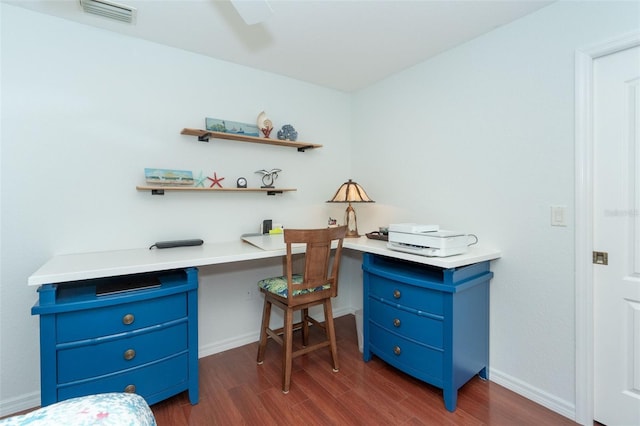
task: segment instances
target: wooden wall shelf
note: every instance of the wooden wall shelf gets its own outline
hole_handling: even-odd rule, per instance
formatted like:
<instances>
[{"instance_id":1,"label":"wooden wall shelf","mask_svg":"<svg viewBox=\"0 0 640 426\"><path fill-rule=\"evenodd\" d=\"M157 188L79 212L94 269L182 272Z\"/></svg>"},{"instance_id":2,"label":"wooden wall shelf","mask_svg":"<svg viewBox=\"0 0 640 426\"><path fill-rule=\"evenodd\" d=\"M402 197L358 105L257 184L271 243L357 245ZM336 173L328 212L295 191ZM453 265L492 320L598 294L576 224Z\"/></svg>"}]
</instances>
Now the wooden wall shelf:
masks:
<instances>
[{"instance_id":1,"label":"wooden wall shelf","mask_svg":"<svg viewBox=\"0 0 640 426\"><path fill-rule=\"evenodd\" d=\"M210 138L231 140L241 142L246 142L271 145L291 147L297 148L298 152L303 152L307 149L321 148L323 145L296 141L297 142L288 141L284 141L276 139L247 136L237 134L227 133L196 129L184 128L180 133L184 135L197 136L199 141L208 142Z\"/></svg>"},{"instance_id":2,"label":"wooden wall shelf","mask_svg":"<svg viewBox=\"0 0 640 426\"><path fill-rule=\"evenodd\" d=\"M187 186L183 187L175 186L136 186L136 189L140 191L151 191L152 195L164 195L165 191L185 191L208 192L264 192L268 195L273 195L287 192L298 191L294 188L215 188L193 187Z\"/></svg>"}]
</instances>

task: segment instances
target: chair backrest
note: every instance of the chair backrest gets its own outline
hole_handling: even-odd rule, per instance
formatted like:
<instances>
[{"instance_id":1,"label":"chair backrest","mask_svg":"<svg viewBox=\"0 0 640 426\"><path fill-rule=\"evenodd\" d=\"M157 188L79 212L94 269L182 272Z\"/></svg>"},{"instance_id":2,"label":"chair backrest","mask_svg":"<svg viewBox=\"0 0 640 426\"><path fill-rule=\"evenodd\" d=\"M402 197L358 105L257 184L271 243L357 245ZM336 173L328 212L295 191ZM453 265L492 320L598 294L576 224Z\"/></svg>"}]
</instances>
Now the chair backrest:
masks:
<instances>
[{"instance_id":1,"label":"chair backrest","mask_svg":"<svg viewBox=\"0 0 640 426\"><path fill-rule=\"evenodd\" d=\"M286 264L288 283L288 299L291 303L295 297L292 285L293 265L293 252L292 245L303 243L307 245L304 254L304 263L303 282L295 286L296 290L316 288L329 283L331 297L337 297L339 269L343 243L347 226L317 229L284 229L284 239L287 249ZM332 244L335 240L335 251L332 251ZM313 295L315 292L308 295Z\"/></svg>"}]
</instances>

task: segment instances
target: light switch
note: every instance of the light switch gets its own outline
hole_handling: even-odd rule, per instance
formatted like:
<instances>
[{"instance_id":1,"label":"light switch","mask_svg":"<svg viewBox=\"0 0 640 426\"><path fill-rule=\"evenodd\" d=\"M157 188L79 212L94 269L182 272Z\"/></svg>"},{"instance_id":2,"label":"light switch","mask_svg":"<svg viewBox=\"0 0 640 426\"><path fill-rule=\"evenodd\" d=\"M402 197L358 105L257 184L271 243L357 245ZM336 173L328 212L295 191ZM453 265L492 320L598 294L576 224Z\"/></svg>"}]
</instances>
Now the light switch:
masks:
<instances>
[{"instance_id":1,"label":"light switch","mask_svg":"<svg viewBox=\"0 0 640 426\"><path fill-rule=\"evenodd\" d=\"M551 206L551 226L558 226L567 227L566 209L567 210L566 206L561 206L555 205L557 206Z\"/></svg>"}]
</instances>

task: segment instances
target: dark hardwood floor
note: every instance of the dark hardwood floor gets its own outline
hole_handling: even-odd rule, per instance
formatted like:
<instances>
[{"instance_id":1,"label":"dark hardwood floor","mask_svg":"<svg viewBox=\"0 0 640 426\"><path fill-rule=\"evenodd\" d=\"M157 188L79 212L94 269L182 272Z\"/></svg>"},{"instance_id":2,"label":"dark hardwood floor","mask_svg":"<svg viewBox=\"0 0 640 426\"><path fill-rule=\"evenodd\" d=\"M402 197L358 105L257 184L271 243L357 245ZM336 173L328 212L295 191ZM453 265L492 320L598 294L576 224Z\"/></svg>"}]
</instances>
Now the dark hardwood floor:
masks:
<instances>
[{"instance_id":1,"label":"dark hardwood floor","mask_svg":"<svg viewBox=\"0 0 640 426\"><path fill-rule=\"evenodd\" d=\"M377 358L365 364L358 349L354 315L346 315L335 320L339 350L340 372L332 373L328 350L323 349L294 359L291 389L286 395L281 392L281 366L280 345L270 340L263 365L256 364L257 342L200 359L200 402L196 405L189 405L187 394L183 393L152 406L158 426L209 425L507 425L576 425L572 421L492 382L480 380L477 376L459 390L457 410L451 414L445 408L440 390L413 378L389 366ZM322 332L316 326L312 333ZM301 340L296 332L296 344Z\"/></svg>"}]
</instances>

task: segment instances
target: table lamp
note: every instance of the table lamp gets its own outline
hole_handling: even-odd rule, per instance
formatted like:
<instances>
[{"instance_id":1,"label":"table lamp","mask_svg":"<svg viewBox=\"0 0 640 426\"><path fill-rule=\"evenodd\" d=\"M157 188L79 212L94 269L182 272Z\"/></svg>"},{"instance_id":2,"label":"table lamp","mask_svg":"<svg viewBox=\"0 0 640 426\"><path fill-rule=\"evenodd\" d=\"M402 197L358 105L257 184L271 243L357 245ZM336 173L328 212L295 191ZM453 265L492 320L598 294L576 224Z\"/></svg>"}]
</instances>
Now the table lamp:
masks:
<instances>
[{"instance_id":1,"label":"table lamp","mask_svg":"<svg viewBox=\"0 0 640 426\"><path fill-rule=\"evenodd\" d=\"M352 203L360 203L364 202L369 203L373 203L374 201L370 199L363 188L358 184L350 179L347 182L343 183L338 189L332 199L326 202L337 203L349 203L345 213L345 223L347 226L347 232L345 237L359 237L357 226L357 221L355 211L351 204Z\"/></svg>"}]
</instances>

